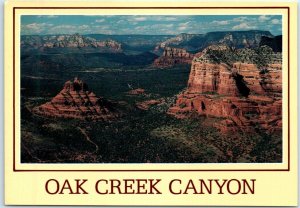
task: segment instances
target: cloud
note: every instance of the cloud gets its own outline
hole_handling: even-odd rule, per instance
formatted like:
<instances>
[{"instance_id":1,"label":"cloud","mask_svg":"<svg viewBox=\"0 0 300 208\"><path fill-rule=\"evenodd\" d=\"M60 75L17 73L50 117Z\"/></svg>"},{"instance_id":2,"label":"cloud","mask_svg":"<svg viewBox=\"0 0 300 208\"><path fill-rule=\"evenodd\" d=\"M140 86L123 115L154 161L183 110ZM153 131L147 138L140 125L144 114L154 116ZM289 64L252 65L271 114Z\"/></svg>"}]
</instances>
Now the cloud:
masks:
<instances>
[{"instance_id":1,"label":"cloud","mask_svg":"<svg viewBox=\"0 0 300 208\"><path fill-rule=\"evenodd\" d=\"M39 34L43 32L48 28L52 26L53 26L53 24L45 23L29 23L31 24L22 25L21 28L23 33L26 34Z\"/></svg>"},{"instance_id":2,"label":"cloud","mask_svg":"<svg viewBox=\"0 0 300 208\"><path fill-rule=\"evenodd\" d=\"M165 17L165 21L176 21L178 19L175 17Z\"/></svg>"},{"instance_id":3,"label":"cloud","mask_svg":"<svg viewBox=\"0 0 300 208\"><path fill-rule=\"evenodd\" d=\"M80 25L76 25L62 24L64 25L59 25L51 27L48 27L47 30L45 30L47 34L76 34L74 33L84 34L96 32L101 31L107 31L108 28L104 28L106 27L104 26L97 25L99 26L91 25L85 25L87 24Z\"/></svg>"},{"instance_id":4,"label":"cloud","mask_svg":"<svg viewBox=\"0 0 300 208\"><path fill-rule=\"evenodd\" d=\"M147 18L145 17L140 16L142 17L135 17L131 20L136 21L143 21L147 20Z\"/></svg>"},{"instance_id":5,"label":"cloud","mask_svg":"<svg viewBox=\"0 0 300 208\"><path fill-rule=\"evenodd\" d=\"M227 21L223 20L225 21L218 21L216 20L212 22L213 24L218 25L227 25L231 22Z\"/></svg>"},{"instance_id":6,"label":"cloud","mask_svg":"<svg viewBox=\"0 0 300 208\"><path fill-rule=\"evenodd\" d=\"M58 16L56 15L38 15L37 18L48 18L49 19L58 18Z\"/></svg>"},{"instance_id":7,"label":"cloud","mask_svg":"<svg viewBox=\"0 0 300 208\"><path fill-rule=\"evenodd\" d=\"M169 29L174 27L174 24L155 24L149 27L146 28L150 28L151 30L155 29L153 30L160 31L164 29Z\"/></svg>"},{"instance_id":8,"label":"cloud","mask_svg":"<svg viewBox=\"0 0 300 208\"><path fill-rule=\"evenodd\" d=\"M127 21L123 20L119 20L115 23L119 24L123 24Z\"/></svg>"},{"instance_id":9,"label":"cloud","mask_svg":"<svg viewBox=\"0 0 300 208\"><path fill-rule=\"evenodd\" d=\"M32 24L28 24L24 26L25 28L32 29L41 29L43 27L48 26L52 26L52 24L44 23L30 23Z\"/></svg>"},{"instance_id":10,"label":"cloud","mask_svg":"<svg viewBox=\"0 0 300 208\"><path fill-rule=\"evenodd\" d=\"M178 21L184 19L182 18L187 19L183 16L184 17L180 16L170 16L151 15L147 16L128 16L122 17L123 19L121 20L126 20L130 22L135 21L140 22L148 20L151 21L161 21L159 22L166 21Z\"/></svg>"},{"instance_id":11,"label":"cloud","mask_svg":"<svg viewBox=\"0 0 300 208\"><path fill-rule=\"evenodd\" d=\"M179 32L186 31L186 30L190 30L190 29L195 27L195 22L189 21L187 22L185 22L178 24L177 30L179 30Z\"/></svg>"},{"instance_id":12,"label":"cloud","mask_svg":"<svg viewBox=\"0 0 300 208\"><path fill-rule=\"evenodd\" d=\"M282 21L281 17L278 15L257 15L233 16L224 16L220 20L220 16L212 17L177 15L101 15L87 16L75 15L64 19L63 16L49 15L29 15L22 17L22 34L70 34L74 33L87 34L95 33L118 34L177 34L185 32L186 33L201 34L217 30L223 31L234 30L249 30L253 29L268 30L275 34L279 33L277 28L281 27Z\"/></svg>"},{"instance_id":13,"label":"cloud","mask_svg":"<svg viewBox=\"0 0 300 208\"><path fill-rule=\"evenodd\" d=\"M45 17L50 18L58 18L58 16L56 15L48 15Z\"/></svg>"},{"instance_id":14,"label":"cloud","mask_svg":"<svg viewBox=\"0 0 300 208\"><path fill-rule=\"evenodd\" d=\"M153 16L152 15L151 20L156 21L176 21L180 18L179 17L175 16Z\"/></svg>"},{"instance_id":15,"label":"cloud","mask_svg":"<svg viewBox=\"0 0 300 208\"><path fill-rule=\"evenodd\" d=\"M59 26L52 27L51 30L56 30L59 29L57 30L66 29L75 29L78 27L74 25L57 25Z\"/></svg>"},{"instance_id":16,"label":"cloud","mask_svg":"<svg viewBox=\"0 0 300 208\"><path fill-rule=\"evenodd\" d=\"M150 28L147 26L138 26L133 29L139 33L147 32Z\"/></svg>"},{"instance_id":17,"label":"cloud","mask_svg":"<svg viewBox=\"0 0 300 208\"><path fill-rule=\"evenodd\" d=\"M77 27L78 29L83 30L91 28L89 26L89 25L81 25Z\"/></svg>"},{"instance_id":18,"label":"cloud","mask_svg":"<svg viewBox=\"0 0 300 208\"><path fill-rule=\"evenodd\" d=\"M281 24L281 21L278 19L274 19L270 22L273 24Z\"/></svg>"},{"instance_id":19,"label":"cloud","mask_svg":"<svg viewBox=\"0 0 300 208\"><path fill-rule=\"evenodd\" d=\"M64 25L59 25L52 27L48 28L47 30L47 34L67 34L78 33L78 27L74 25L70 25L62 24Z\"/></svg>"},{"instance_id":20,"label":"cloud","mask_svg":"<svg viewBox=\"0 0 300 208\"><path fill-rule=\"evenodd\" d=\"M257 26L252 26L247 23L241 23L241 24L233 26L232 29L236 30L240 30L255 29L256 27Z\"/></svg>"},{"instance_id":21,"label":"cloud","mask_svg":"<svg viewBox=\"0 0 300 208\"><path fill-rule=\"evenodd\" d=\"M233 18L233 21L236 22L242 22L247 20L249 18L242 16L240 17Z\"/></svg>"},{"instance_id":22,"label":"cloud","mask_svg":"<svg viewBox=\"0 0 300 208\"><path fill-rule=\"evenodd\" d=\"M188 22L180 23L179 26L187 26L192 23L189 21Z\"/></svg>"},{"instance_id":23,"label":"cloud","mask_svg":"<svg viewBox=\"0 0 300 208\"><path fill-rule=\"evenodd\" d=\"M271 17L270 16L262 15L261 16L260 15L258 19L260 22L264 22L270 19Z\"/></svg>"},{"instance_id":24,"label":"cloud","mask_svg":"<svg viewBox=\"0 0 300 208\"><path fill-rule=\"evenodd\" d=\"M131 25L137 25L139 23L137 22L131 22Z\"/></svg>"},{"instance_id":25,"label":"cloud","mask_svg":"<svg viewBox=\"0 0 300 208\"><path fill-rule=\"evenodd\" d=\"M107 25L94 25L91 27L95 28L100 29L98 28L103 29L109 29L109 26Z\"/></svg>"},{"instance_id":26,"label":"cloud","mask_svg":"<svg viewBox=\"0 0 300 208\"><path fill-rule=\"evenodd\" d=\"M106 22L105 21L105 19L98 19L96 20L95 21L95 22L100 23Z\"/></svg>"},{"instance_id":27,"label":"cloud","mask_svg":"<svg viewBox=\"0 0 300 208\"><path fill-rule=\"evenodd\" d=\"M174 24L155 24L153 25L141 25L134 27L131 31L130 29L131 34L133 30L134 31L138 34L142 34L146 33L151 34L159 34L164 33L162 34L167 34L171 33L168 31L171 31L176 32L176 30L174 31L173 26L174 28Z\"/></svg>"},{"instance_id":28,"label":"cloud","mask_svg":"<svg viewBox=\"0 0 300 208\"><path fill-rule=\"evenodd\" d=\"M179 29L177 30L183 31L187 29L189 27L185 26L181 26L177 28Z\"/></svg>"},{"instance_id":29,"label":"cloud","mask_svg":"<svg viewBox=\"0 0 300 208\"><path fill-rule=\"evenodd\" d=\"M165 27L170 28L174 26L174 24L166 24Z\"/></svg>"}]
</instances>

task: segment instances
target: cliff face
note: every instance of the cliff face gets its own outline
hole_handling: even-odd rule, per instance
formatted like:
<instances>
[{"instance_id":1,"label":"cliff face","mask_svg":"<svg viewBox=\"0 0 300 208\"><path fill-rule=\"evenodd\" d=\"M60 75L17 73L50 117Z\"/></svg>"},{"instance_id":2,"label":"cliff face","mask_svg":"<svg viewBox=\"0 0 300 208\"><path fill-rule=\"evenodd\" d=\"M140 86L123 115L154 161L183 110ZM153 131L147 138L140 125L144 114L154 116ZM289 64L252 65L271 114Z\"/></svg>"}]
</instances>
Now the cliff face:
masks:
<instances>
[{"instance_id":1,"label":"cliff face","mask_svg":"<svg viewBox=\"0 0 300 208\"><path fill-rule=\"evenodd\" d=\"M271 132L281 130L282 108L282 100L281 96L282 90L282 79L281 64L269 64L265 70L258 69L255 64L241 63L237 62L232 65L211 63L209 60L199 59L194 59L192 63L187 89L182 93L177 96L176 104L168 110L169 113L179 118L184 118L189 116L193 113L200 115L222 118L224 120L214 123L216 127L225 132L235 131L239 129L245 131L253 131L256 129L262 129Z\"/></svg>"},{"instance_id":2,"label":"cliff face","mask_svg":"<svg viewBox=\"0 0 300 208\"><path fill-rule=\"evenodd\" d=\"M160 68L171 67L177 64L191 64L192 61L194 56L193 54L189 53L184 49L176 48L166 47L163 52L162 56L161 56L155 60L154 61L153 65Z\"/></svg>"},{"instance_id":3,"label":"cliff face","mask_svg":"<svg viewBox=\"0 0 300 208\"><path fill-rule=\"evenodd\" d=\"M33 112L40 115L52 117L71 118L81 119L98 120L106 120L111 119L117 116L113 108L111 103L103 98L97 96L92 92L88 90L87 84L80 80L75 77L74 81L68 81L65 83L63 88L51 101L41 105L33 109Z\"/></svg>"}]
</instances>

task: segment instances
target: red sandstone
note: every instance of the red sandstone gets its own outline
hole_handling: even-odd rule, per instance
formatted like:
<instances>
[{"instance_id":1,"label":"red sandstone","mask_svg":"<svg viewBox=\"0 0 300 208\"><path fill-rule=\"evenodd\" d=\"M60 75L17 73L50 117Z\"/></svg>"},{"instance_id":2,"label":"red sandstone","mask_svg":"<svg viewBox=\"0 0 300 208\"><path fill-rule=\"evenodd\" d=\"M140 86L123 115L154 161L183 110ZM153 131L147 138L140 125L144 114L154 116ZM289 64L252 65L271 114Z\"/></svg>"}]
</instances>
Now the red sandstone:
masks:
<instances>
[{"instance_id":1,"label":"red sandstone","mask_svg":"<svg viewBox=\"0 0 300 208\"><path fill-rule=\"evenodd\" d=\"M64 87L51 101L34 108L33 112L40 115L52 117L71 118L81 119L102 120L106 120L111 119L117 116L112 107L112 104L108 101L101 97L97 97L94 93L88 90L87 84L80 80L76 78L72 81L67 81L64 85Z\"/></svg>"},{"instance_id":2,"label":"red sandstone","mask_svg":"<svg viewBox=\"0 0 300 208\"><path fill-rule=\"evenodd\" d=\"M239 129L243 131L251 131L257 128L271 132L281 130L282 126L282 73L280 64L270 64L267 68L266 72L262 73L254 64L236 63L231 66L224 64L213 64L208 61L203 62L195 60L192 63L187 89L181 94L177 96L176 104L169 109L168 113L174 115L179 118L184 118L193 113L205 116L210 116L224 118L224 120L215 124L222 132L234 131Z\"/></svg>"},{"instance_id":3,"label":"red sandstone","mask_svg":"<svg viewBox=\"0 0 300 208\"><path fill-rule=\"evenodd\" d=\"M164 100L162 99L155 100L153 99L154 100L149 100L141 102L136 103L137 108L141 109L142 110L148 110L151 106L160 104L164 103Z\"/></svg>"},{"instance_id":4,"label":"red sandstone","mask_svg":"<svg viewBox=\"0 0 300 208\"><path fill-rule=\"evenodd\" d=\"M193 54L189 53L184 49L167 47L164 49L163 55L155 60L153 64L156 67L162 68L171 67L177 64L191 64L192 61L194 56Z\"/></svg>"},{"instance_id":5,"label":"red sandstone","mask_svg":"<svg viewBox=\"0 0 300 208\"><path fill-rule=\"evenodd\" d=\"M145 90L141 88L136 88L138 89L129 90L131 91L127 92L129 95L140 95L145 93Z\"/></svg>"}]
</instances>

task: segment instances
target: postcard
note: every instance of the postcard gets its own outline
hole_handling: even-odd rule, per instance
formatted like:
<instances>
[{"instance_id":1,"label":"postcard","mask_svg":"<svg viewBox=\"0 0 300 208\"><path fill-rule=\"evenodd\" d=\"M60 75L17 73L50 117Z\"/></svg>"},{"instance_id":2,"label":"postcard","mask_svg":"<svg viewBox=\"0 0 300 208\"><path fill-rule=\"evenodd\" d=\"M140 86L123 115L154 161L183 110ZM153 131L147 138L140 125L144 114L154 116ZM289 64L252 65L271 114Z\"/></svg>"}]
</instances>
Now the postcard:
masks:
<instances>
[{"instance_id":1,"label":"postcard","mask_svg":"<svg viewBox=\"0 0 300 208\"><path fill-rule=\"evenodd\" d=\"M236 3L141 3L75 2L31 1L8 1L5 7L5 202L9 205L81 205L128 206L296 206L298 201L297 128L297 4L292 2Z\"/></svg>"}]
</instances>

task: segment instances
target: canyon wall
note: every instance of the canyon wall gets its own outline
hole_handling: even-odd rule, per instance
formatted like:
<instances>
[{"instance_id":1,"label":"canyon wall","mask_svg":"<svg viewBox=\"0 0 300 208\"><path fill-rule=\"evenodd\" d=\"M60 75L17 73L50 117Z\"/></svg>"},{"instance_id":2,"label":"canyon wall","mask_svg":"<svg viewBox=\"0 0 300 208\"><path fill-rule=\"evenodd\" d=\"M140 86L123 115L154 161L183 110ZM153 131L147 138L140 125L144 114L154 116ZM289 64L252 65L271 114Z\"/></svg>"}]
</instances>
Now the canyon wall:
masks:
<instances>
[{"instance_id":1,"label":"canyon wall","mask_svg":"<svg viewBox=\"0 0 300 208\"><path fill-rule=\"evenodd\" d=\"M168 113L174 115L179 118L188 118L191 114L195 114L220 118L220 121L215 123L216 127L225 132L240 130L245 131L254 131L258 129L262 129L268 132L280 131L282 127L282 75L281 64L274 63L268 64L264 70L258 69L256 65L251 63L243 63L237 62L231 65L222 63L220 64L213 63L203 55L202 59L196 58L193 60L189 77L187 89L177 96L176 104L169 109Z\"/></svg>"}]
</instances>

